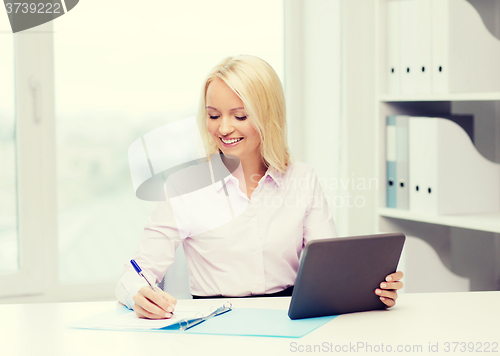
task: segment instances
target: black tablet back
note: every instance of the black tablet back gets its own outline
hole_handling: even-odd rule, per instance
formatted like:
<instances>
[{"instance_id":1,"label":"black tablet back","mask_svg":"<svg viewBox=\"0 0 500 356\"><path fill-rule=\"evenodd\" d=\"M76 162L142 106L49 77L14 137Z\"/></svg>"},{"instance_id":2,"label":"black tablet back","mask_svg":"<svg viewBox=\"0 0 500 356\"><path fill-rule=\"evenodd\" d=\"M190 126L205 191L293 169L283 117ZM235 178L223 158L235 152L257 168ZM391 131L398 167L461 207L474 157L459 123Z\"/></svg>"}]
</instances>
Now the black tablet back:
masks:
<instances>
[{"instance_id":1,"label":"black tablet back","mask_svg":"<svg viewBox=\"0 0 500 356\"><path fill-rule=\"evenodd\" d=\"M335 238L312 241L306 245L293 292L288 314L291 319L297 319L379 309L385 309L385 305L374 292L389 273L395 272L406 237L401 233L387 233L381 234L341 238Z\"/></svg>"}]
</instances>

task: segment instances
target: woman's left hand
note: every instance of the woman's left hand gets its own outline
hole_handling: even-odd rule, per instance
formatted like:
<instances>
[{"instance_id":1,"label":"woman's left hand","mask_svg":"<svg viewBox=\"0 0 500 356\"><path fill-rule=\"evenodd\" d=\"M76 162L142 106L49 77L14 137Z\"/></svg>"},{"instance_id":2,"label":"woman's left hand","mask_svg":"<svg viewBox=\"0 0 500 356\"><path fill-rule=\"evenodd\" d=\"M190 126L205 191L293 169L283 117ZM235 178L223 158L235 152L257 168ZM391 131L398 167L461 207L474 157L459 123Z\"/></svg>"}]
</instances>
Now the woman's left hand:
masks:
<instances>
[{"instance_id":1,"label":"woman's left hand","mask_svg":"<svg viewBox=\"0 0 500 356\"><path fill-rule=\"evenodd\" d=\"M403 272L399 271L386 276L385 281L380 283L380 288L375 289L375 294L379 297L381 301L389 307L391 307L395 305L398 296L397 291L403 287L403 283L399 280L403 277Z\"/></svg>"}]
</instances>

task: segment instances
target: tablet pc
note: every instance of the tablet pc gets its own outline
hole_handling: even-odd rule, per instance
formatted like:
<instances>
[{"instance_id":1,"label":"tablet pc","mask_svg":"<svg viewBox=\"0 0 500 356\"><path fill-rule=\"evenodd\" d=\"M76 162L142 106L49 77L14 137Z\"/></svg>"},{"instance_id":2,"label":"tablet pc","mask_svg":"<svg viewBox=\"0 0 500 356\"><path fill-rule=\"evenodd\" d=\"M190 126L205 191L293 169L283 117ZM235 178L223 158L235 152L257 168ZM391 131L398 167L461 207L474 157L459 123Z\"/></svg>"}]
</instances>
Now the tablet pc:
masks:
<instances>
[{"instance_id":1,"label":"tablet pc","mask_svg":"<svg viewBox=\"0 0 500 356\"><path fill-rule=\"evenodd\" d=\"M386 309L385 305L374 292L387 275L395 272L397 267L404 243L406 237L401 233L385 233L381 234L340 238L333 238L311 241L306 245L293 291L288 313L290 319L298 319L380 309Z\"/></svg>"}]
</instances>

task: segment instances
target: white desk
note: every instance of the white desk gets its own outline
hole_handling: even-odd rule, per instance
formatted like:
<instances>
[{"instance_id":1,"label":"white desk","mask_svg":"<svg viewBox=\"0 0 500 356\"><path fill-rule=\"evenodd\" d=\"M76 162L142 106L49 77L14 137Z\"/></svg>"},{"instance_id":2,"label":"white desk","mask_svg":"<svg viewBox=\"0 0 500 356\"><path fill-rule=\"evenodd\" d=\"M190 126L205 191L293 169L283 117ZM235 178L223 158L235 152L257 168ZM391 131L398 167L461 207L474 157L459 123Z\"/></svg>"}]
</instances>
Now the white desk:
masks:
<instances>
[{"instance_id":1,"label":"white desk","mask_svg":"<svg viewBox=\"0 0 500 356\"><path fill-rule=\"evenodd\" d=\"M152 355L263 355L313 354L305 348L317 345L315 354L336 354L335 347L344 347L342 354L353 353L346 348L361 343L371 345L373 353L388 354L387 347L391 344L393 354L398 346L406 347L422 345L421 355L428 353L429 345L438 345L439 354L471 354L460 352L460 344L453 353L454 344L450 344L451 352L445 352L445 342L483 342L482 351L486 342L499 344L494 353L490 352L486 355L500 355L500 292L472 292L468 293L402 294L395 307L385 311L377 311L342 315L300 339L198 335L189 335L160 333L104 331L69 329L66 324L119 307L118 302L106 302L0 305L0 355L11 356L23 355L52 356L59 355L63 356L80 355L90 356L103 355L131 355L135 356ZM289 297L278 298L232 299L233 307L288 309ZM214 300L190 300L185 302L209 306L214 304ZM357 353L364 353L360 347Z\"/></svg>"}]
</instances>

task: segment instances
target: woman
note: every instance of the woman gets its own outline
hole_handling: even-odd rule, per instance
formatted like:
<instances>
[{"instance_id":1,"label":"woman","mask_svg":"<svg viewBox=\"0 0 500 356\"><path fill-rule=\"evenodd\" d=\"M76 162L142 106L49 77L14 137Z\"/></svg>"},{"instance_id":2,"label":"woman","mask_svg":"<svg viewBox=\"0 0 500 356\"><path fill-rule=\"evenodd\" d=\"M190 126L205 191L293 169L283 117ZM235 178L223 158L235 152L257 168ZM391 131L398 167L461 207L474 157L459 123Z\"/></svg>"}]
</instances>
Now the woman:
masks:
<instances>
[{"instance_id":1,"label":"woman","mask_svg":"<svg viewBox=\"0 0 500 356\"><path fill-rule=\"evenodd\" d=\"M179 239L172 207L168 201L159 203L149 218L139 248L134 257L150 280L160 281L173 261L176 247L182 242L186 256L190 278L190 290L194 297L224 296L229 297L291 295L298 269L301 251L308 241L337 236L332 215L313 169L304 163L292 163L286 141L285 99L279 78L269 64L256 57L244 55L225 59L210 72L204 83L197 118L208 153L238 156L241 164L228 179L223 189L219 186L214 194L231 194L233 205L246 207L238 216L221 226L201 234L188 234L186 239ZM159 290L155 293L139 277L127 263L117 286L117 298L143 318L169 318L177 300L167 293ZM398 291L401 287L402 272L397 272L386 277L375 292L387 306L394 306Z\"/></svg>"}]
</instances>

